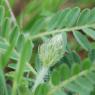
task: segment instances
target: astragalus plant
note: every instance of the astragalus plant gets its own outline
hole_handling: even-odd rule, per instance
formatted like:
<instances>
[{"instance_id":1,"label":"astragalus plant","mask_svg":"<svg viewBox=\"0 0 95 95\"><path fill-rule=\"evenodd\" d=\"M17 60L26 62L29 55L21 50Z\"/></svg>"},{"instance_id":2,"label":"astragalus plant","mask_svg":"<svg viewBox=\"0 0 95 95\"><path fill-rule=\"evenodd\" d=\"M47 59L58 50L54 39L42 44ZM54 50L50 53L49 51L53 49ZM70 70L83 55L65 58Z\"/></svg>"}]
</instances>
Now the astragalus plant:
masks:
<instances>
[{"instance_id":1,"label":"astragalus plant","mask_svg":"<svg viewBox=\"0 0 95 95\"><path fill-rule=\"evenodd\" d=\"M56 4L61 4L61 0L51 0L52 2L48 2L49 0L44 0L41 4L41 9L36 9L37 4L37 0L32 1L33 5L32 11L33 10L35 9L38 14L37 13L36 18L34 21L33 20L31 25L29 24L25 25L26 27L22 28L14 17L14 16L8 2L6 2L8 6L7 7L9 8L10 16L6 16L6 8L4 4L0 5L0 95L95 95L95 40L95 8L90 9L86 8L82 10L78 7L68 8L61 10L54 10L55 8L59 6ZM75 45L71 45L69 38L69 34L73 34L73 41L77 43L74 48L73 46ZM81 57L79 54L80 49L81 50L85 53L85 57L81 59ZM29 27L28 29L28 25L30 25L31 29ZM51 6L54 4L55 2L55 6Z\"/></svg>"}]
</instances>

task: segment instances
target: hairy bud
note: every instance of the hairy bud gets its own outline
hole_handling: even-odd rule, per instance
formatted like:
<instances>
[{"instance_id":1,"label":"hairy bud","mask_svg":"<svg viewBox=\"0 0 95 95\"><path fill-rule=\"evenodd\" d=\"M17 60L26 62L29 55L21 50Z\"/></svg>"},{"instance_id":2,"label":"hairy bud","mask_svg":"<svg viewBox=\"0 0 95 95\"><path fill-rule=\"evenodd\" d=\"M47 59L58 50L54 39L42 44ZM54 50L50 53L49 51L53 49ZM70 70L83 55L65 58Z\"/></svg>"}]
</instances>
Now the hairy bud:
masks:
<instances>
[{"instance_id":1,"label":"hairy bud","mask_svg":"<svg viewBox=\"0 0 95 95\"><path fill-rule=\"evenodd\" d=\"M48 66L52 66L53 65L63 57L64 51L64 41L62 35L63 34L59 34L57 35L56 35L44 43L39 47L39 56L43 64L44 65Z\"/></svg>"}]
</instances>

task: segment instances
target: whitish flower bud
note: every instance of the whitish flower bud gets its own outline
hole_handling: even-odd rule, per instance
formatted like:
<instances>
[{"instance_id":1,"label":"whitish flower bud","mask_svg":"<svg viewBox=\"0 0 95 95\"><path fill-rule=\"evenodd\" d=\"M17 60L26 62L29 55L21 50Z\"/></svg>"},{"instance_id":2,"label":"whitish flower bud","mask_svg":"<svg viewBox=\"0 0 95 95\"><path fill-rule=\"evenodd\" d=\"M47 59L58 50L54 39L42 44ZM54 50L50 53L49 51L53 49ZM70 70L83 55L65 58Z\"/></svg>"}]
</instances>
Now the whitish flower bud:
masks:
<instances>
[{"instance_id":1,"label":"whitish flower bud","mask_svg":"<svg viewBox=\"0 0 95 95\"><path fill-rule=\"evenodd\" d=\"M47 66L51 66L55 64L57 62L62 58L65 51L64 50L64 42L62 34L57 34L59 35L56 35L44 43L39 47L39 56L43 64L43 65Z\"/></svg>"}]
</instances>

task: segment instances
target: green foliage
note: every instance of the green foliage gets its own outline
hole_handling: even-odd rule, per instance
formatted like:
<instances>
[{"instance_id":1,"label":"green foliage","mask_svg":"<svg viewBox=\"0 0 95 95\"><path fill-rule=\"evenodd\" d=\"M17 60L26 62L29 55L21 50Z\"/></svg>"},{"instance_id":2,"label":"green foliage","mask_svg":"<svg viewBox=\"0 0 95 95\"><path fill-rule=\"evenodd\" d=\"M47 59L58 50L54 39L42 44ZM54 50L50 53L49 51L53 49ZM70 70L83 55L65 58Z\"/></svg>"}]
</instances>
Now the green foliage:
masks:
<instances>
[{"instance_id":1,"label":"green foliage","mask_svg":"<svg viewBox=\"0 0 95 95\"><path fill-rule=\"evenodd\" d=\"M39 49L39 56L43 64L48 67L48 66L52 66L53 65L62 58L63 55L65 51L66 45L66 43L64 42L66 42L63 38L63 37L66 38L65 36L66 36L65 34L62 38L62 35L57 35L53 37L52 38L52 39L47 41L47 42L41 45Z\"/></svg>"},{"instance_id":2,"label":"green foliage","mask_svg":"<svg viewBox=\"0 0 95 95\"><path fill-rule=\"evenodd\" d=\"M82 10L78 7L71 8L67 8L63 10L57 10L60 5L63 1L64 0L44 0L42 3L42 0L37 1L38 0L34 0L32 3L33 6L30 6L31 4L26 7L26 13L34 12L34 9L36 14L27 24L24 28L21 28L19 24L13 22L13 21L12 17L6 17L5 14L5 9L4 5L0 5L0 95L71 95L84 95L94 95L95 89L95 63L94 65L95 59L95 49L92 44L95 43L95 8L91 9L86 8ZM75 41L80 45L79 49L78 51L75 47L74 49L70 47L69 39L69 35L67 35L71 33L72 34ZM85 52L85 56L83 59L79 54L80 50L82 50ZM35 8L40 4L41 4L41 8Z\"/></svg>"},{"instance_id":3,"label":"green foliage","mask_svg":"<svg viewBox=\"0 0 95 95\"><path fill-rule=\"evenodd\" d=\"M0 94L3 95L8 95L7 89L7 85L5 83L5 79L3 70L1 69L1 65L0 67ZM1 61L0 63L1 64Z\"/></svg>"},{"instance_id":4,"label":"green foliage","mask_svg":"<svg viewBox=\"0 0 95 95\"><path fill-rule=\"evenodd\" d=\"M90 44L88 40L82 33L78 31L74 31L73 34L77 42L86 50L90 50L91 49Z\"/></svg>"}]
</instances>

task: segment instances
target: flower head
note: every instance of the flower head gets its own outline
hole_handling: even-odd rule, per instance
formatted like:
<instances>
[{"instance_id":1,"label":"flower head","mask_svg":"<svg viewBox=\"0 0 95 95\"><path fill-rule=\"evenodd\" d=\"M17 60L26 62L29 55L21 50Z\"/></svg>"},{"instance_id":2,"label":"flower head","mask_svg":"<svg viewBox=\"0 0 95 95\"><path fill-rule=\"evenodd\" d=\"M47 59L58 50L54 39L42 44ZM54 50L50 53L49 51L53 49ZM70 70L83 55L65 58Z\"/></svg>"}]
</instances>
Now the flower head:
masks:
<instances>
[{"instance_id":1,"label":"flower head","mask_svg":"<svg viewBox=\"0 0 95 95\"><path fill-rule=\"evenodd\" d=\"M56 35L44 43L39 47L39 56L43 64L44 65L48 66L52 66L53 65L63 57L64 51L64 42L62 34L57 34L59 35Z\"/></svg>"}]
</instances>

